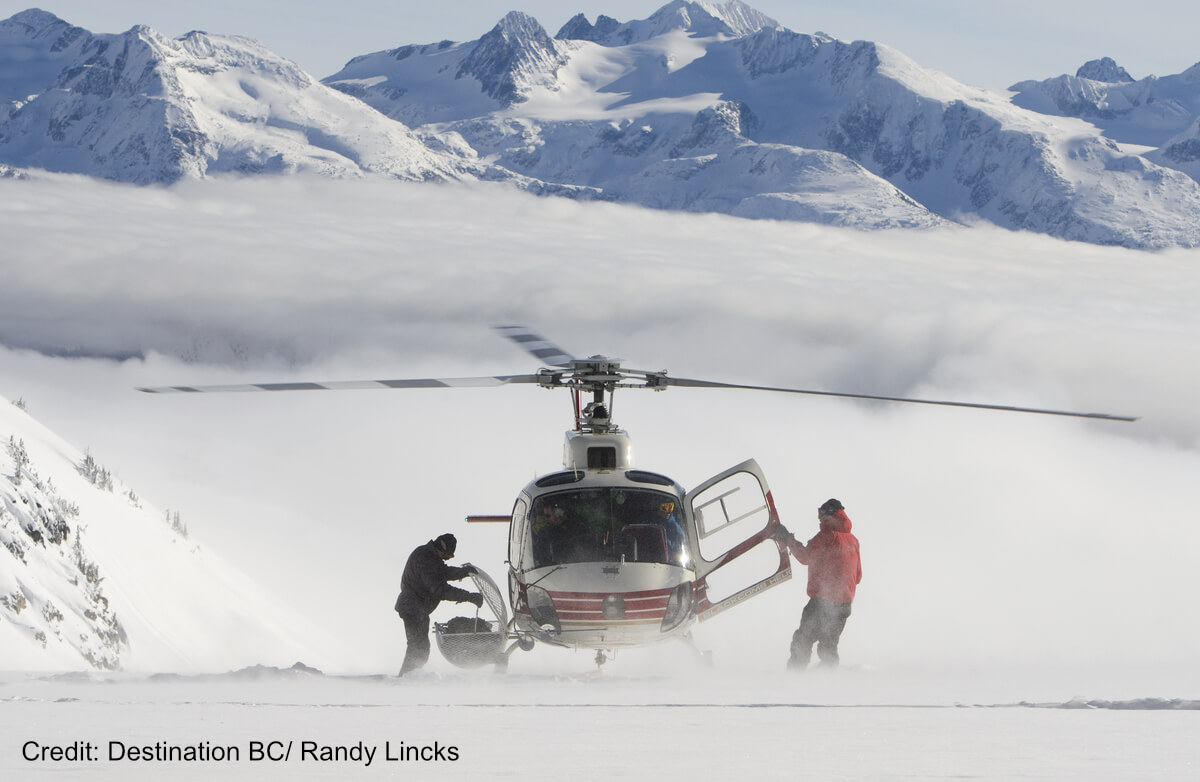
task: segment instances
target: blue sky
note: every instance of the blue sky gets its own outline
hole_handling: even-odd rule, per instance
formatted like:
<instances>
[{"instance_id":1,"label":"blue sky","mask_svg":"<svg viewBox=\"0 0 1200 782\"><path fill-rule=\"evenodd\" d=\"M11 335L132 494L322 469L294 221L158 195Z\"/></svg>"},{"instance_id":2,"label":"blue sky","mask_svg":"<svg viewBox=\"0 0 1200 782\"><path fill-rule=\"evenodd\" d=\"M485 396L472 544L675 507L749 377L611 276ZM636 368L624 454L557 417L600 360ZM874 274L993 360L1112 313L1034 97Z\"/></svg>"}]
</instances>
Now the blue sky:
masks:
<instances>
[{"instance_id":1,"label":"blue sky","mask_svg":"<svg viewBox=\"0 0 1200 782\"><path fill-rule=\"evenodd\" d=\"M844 40L868 39L893 46L923 64L976 86L1005 87L1024 78L1044 78L1075 70L1086 60L1111 55L1135 77L1179 73L1200 60L1200 5L1191 0L1144 0L1136 5L1100 0L909 0L903 3L885 0L803 2L799 0L755 0L749 4L798 32L822 31ZM329 76L353 56L411 43L477 39L509 10L522 10L536 17L552 35L571 16L582 11L592 20L601 12L623 21L646 18L667 0L445 0L439 3L410 0L340 0L336 3L307 0L198 0L190 3L173 0L43 0L40 7L95 33L117 33L143 23L173 38L194 29L253 37L318 77ZM28 0L0 1L0 19L30 7Z\"/></svg>"}]
</instances>

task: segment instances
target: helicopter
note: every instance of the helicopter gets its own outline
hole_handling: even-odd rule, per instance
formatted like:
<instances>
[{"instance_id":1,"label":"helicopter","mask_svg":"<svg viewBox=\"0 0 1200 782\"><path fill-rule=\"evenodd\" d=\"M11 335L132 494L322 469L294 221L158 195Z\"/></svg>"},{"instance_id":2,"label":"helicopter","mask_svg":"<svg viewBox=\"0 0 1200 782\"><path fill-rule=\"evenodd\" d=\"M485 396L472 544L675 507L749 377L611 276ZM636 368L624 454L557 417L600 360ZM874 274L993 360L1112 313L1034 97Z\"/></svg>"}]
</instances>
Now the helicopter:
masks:
<instances>
[{"instance_id":1,"label":"helicopter","mask_svg":"<svg viewBox=\"0 0 1200 782\"><path fill-rule=\"evenodd\" d=\"M495 617L459 630L441 622L433 625L439 648L450 663L466 668L492 663L503 669L516 649L528 651L538 644L594 651L598 667L615 651L679 639L693 645L691 630L701 623L792 578L784 528L764 473L753 458L733 466L688 490L666 475L636 465L632 437L611 417L616 390L637 388L661 391L671 387L738 389L1004 411L1128 422L1137 418L1110 414L730 383L674 377L665 372L625 368L619 359L598 355L578 359L526 326L498 326L495 330L546 365L535 373L478 377L151 387L137 389L147 393L171 393L475 387L522 383L570 393L574 424L565 434L562 469L537 477L520 490L509 515L467 516L467 522L508 524L507 602L493 579L478 568L471 576Z\"/></svg>"}]
</instances>

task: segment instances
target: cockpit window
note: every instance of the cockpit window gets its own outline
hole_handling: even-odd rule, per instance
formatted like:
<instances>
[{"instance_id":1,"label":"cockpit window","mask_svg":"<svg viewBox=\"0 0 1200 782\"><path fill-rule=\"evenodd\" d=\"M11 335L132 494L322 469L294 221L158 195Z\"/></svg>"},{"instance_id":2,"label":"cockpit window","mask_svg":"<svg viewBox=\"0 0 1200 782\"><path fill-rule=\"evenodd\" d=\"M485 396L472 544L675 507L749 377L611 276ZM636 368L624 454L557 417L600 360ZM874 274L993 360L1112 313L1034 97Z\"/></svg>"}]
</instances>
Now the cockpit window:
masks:
<instances>
[{"instance_id":1,"label":"cockpit window","mask_svg":"<svg viewBox=\"0 0 1200 782\"><path fill-rule=\"evenodd\" d=\"M690 566L679 498L659 491L613 487L570 490L542 496L534 501L530 516L535 566L588 562L647 562Z\"/></svg>"}]
</instances>

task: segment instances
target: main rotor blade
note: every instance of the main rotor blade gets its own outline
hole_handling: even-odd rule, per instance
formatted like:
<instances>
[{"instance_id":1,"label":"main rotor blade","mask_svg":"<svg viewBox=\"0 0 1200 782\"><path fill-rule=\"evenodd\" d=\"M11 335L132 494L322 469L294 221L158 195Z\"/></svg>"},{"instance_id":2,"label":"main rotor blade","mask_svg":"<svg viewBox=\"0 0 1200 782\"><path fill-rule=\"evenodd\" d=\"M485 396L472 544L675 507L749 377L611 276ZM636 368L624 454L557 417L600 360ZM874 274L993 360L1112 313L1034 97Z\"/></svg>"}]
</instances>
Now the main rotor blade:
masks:
<instances>
[{"instance_id":1,"label":"main rotor blade","mask_svg":"<svg viewBox=\"0 0 1200 782\"><path fill-rule=\"evenodd\" d=\"M570 367L575 358L556 345L527 327L518 325L496 326L497 331L510 340L516 343L526 351L548 365L558 367Z\"/></svg>"},{"instance_id":2,"label":"main rotor blade","mask_svg":"<svg viewBox=\"0 0 1200 782\"><path fill-rule=\"evenodd\" d=\"M386 380L307 382L288 382L244 384L155 387L141 387L136 390L148 393L206 393L276 391L379 389L445 388L450 387L488 387L516 383L539 383L539 375L512 375L504 376L448 378L400 379Z\"/></svg>"},{"instance_id":3,"label":"main rotor blade","mask_svg":"<svg viewBox=\"0 0 1200 782\"><path fill-rule=\"evenodd\" d=\"M667 385L685 387L743 389L868 400L971 408L1060 416L1130 422L1139 418L1101 413L1084 413L1069 411L978 403L896 397L838 392L733 384L691 379L670 377L666 376L663 381Z\"/></svg>"}]
</instances>

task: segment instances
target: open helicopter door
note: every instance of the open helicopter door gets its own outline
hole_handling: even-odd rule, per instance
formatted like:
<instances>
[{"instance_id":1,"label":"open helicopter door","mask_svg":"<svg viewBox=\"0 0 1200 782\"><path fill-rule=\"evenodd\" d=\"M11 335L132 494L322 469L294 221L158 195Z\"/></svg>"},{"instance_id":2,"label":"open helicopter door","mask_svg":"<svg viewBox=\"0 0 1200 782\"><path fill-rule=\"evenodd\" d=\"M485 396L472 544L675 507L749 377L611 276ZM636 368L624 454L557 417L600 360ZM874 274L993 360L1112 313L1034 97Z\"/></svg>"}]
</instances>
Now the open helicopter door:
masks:
<instances>
[{"instance_id":1,"label":"open helicopter door","mask_svg":"<svg viewBox=\"0 0 1200 782\"><path fill-rule=\"evenodd\" d=\"M790 560L787 548L772 537L781 526L765 476L755 460L750 459L729 469L705 482L685 495L685 510L697 547L696 575L696 605L698 618L703 621L791 578Z\"/></svg>"}]
</instances>

